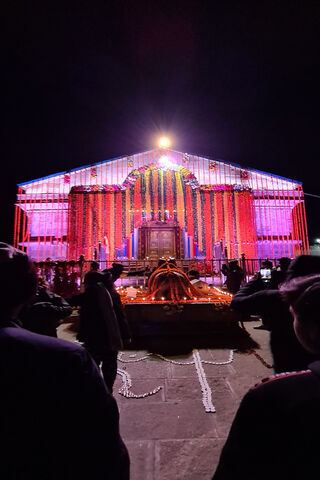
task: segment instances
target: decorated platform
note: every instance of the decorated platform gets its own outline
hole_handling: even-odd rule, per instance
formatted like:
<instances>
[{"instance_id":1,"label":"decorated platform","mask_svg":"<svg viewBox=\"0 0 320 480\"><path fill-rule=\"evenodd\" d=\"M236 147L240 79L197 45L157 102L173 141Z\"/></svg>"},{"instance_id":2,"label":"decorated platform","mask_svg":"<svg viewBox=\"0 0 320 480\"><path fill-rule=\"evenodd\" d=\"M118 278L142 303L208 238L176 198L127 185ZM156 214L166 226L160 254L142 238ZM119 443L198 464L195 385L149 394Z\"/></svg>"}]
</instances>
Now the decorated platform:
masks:
<instances>
[{"instance_id":1,"label":"decorated platform","mask_svg":"<svg viewBox=\"0 0 320 480\"><path fill-rule=\"evenodd\" d=\"M150 277L148 289L120 288L118 290L124 304L135 348L167 349L171 346L176 350L179 343L181 348L190 349L197 347L208 348L229 348L245 350L251 348L257 347L257 345L240 325L242 316L230 309L232 295L216 287L209 288L205 294L193 286L187 276L172 263L164 262Z\"/></svg>"}]
</instances>

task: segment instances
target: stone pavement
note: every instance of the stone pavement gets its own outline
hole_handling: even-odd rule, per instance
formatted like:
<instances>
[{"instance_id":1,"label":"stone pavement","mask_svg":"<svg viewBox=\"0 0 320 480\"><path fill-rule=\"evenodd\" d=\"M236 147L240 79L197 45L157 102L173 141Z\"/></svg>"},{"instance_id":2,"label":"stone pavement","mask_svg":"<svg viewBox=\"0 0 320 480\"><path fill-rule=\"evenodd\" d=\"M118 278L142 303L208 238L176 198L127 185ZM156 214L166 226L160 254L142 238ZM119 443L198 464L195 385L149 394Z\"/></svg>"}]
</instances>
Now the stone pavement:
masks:
<instances>
[{"instance_id":1,"label":"stone pavement","mask_svg":"<svg viewBox=\"0 0 320 480\"><path fill-rule=\"evenodd\" d=\"M136 361L146 355L147 351L123 351L118 366L122 371L122 376L118 375L115 385L114 392L120 411L120 427L122 437L128 447L131 460L131 480L210 480L215 470L221 450L229 431L235 413L243 396L250 387L265 377L272 374L273 370L268 368L252 354L234 352L233 361L226 365L202 364L206 380L212 392L212 403L215 408L216 413L206 413L202 400L201 386L195 365L180 365L168 362L156 356ZM246 323L247 330L260 346L258 352L268 363L272 363L269 347L269 332L252 328L261 323L255 321ZM231 350L211 349L201 349L199 352L201 360L217 362L227 361ZM131 393L136 394L143 394L153 391L156 387L162 386L158 393L142 398L126 398L118 394L124 375L132 381ZM58 336L73 342L74 334L66 323L59 327ZM187 356L164 357L179 362L193 361L193 356L191 351Z\"/></svg>"}]
</instances>

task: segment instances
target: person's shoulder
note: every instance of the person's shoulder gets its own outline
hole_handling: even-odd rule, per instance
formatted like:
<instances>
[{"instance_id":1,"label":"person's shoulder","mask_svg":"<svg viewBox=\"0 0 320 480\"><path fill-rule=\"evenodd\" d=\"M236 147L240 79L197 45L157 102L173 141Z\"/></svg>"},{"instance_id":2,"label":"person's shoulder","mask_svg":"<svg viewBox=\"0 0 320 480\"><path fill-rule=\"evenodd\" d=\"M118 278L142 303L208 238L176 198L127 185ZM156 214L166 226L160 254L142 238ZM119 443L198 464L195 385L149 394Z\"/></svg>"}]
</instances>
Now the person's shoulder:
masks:
<instances>
[{"instance_id":1,"label":"person's shoulder","mask_svg":"<svg viewBox=\"0 0 320 480\"><path fill-rule=\"evenodd\" d=\"M313 373L308 368L307 370L287 372L280 373L269 376L263 379L252 387L251 390L252 391L258 390L264 387L271 385L276 387L282 386L288 383L288 379L290 379L290 382L294 381L299 378L309 376Z\"/></svg>"},{"instance_id":2,"label":"person's shoulder","mask_svg":"<svg viewBox=\"0 0 320 480\"><path fill-rule=\"evenodd\" d=\"M84 350L82 346L76 342L72 342L57 338L39 334L32 332L20 327L16 328L9 327L1 329L1 344L4 345L6 344L13 348L19 349L20 351L24 351L28 350L29 352L34 351L35 354L39 354L45 352L54 354L69 355L83 355Z\"/></svg>"}]
</instances>

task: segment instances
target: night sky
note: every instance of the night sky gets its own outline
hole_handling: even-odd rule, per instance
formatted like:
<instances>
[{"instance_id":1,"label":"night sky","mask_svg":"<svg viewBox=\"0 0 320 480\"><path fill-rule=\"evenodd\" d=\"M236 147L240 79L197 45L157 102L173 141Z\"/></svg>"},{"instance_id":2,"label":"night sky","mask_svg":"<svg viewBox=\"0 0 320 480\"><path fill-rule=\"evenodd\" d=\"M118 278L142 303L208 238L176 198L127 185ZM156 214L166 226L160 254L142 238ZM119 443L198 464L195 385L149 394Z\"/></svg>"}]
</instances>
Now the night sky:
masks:
<instances>
[{"instance_id":1,"label":"night sky","mask_svg":"<svg viewBox=\"0 0 320 480\"><path fill-rule=\"evenodd\" d=\"M320 1L264 1L240 2L217 1L206 2L187 0L167 2L159 1L116 1L112 2L92 1L67 2L63 8L53 2L8 2L3 12L4 53L2 59L3 99L1 217L1 240L12 242L13 226L13 208L17 183L122 155L143 151L154 147L154 139L160 133L166 133L174 138L173 148L185 152L206 155L301 181L306 192L320 196L319 153L319 35ZM308 197L306 205L310 236L320 234L319 214L320 200Z\"/></svg>"}]
</instances>

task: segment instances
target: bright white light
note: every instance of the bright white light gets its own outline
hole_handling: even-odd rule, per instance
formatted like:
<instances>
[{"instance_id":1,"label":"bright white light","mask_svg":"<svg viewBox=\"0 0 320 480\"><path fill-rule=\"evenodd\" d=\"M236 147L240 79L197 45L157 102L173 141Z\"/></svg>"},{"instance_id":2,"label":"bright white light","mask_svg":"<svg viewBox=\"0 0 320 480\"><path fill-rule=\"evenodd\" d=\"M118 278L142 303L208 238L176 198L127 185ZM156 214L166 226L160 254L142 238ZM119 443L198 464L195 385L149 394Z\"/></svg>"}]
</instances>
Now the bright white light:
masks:
<instances>
[{"instance_id":1,"label":"bright white light","mask_svg":"<svg viewBox=\"0 0 320 480\"><path fill-rule=\"evenodd\" d=\"M166 149L170 147L171 143L170 139L167 137L163 136L159 138L158 143L158 147L161 148Z\"/></svg>"},{"instance_id":2,"label":"bright white light","mask_svg":"<svg viewBox=\"0 0 320 480\"><path fill-rule=\"evenodd\" d=\"M315 243L320 244L320 238L316 238L315 241Z\"/></svg>"},{"instance_id":3,"label":"bright white light","mask_svg":"<svg viewBox=\"0 0 320 480\"><path fill-rule=\"evenodd\" d=\"M167 156L163 155L164 156L161 156L159 160L159 164L164 168L168 169L173 165L170 160L169 160Z\"/></svg>"}]
</instances>

